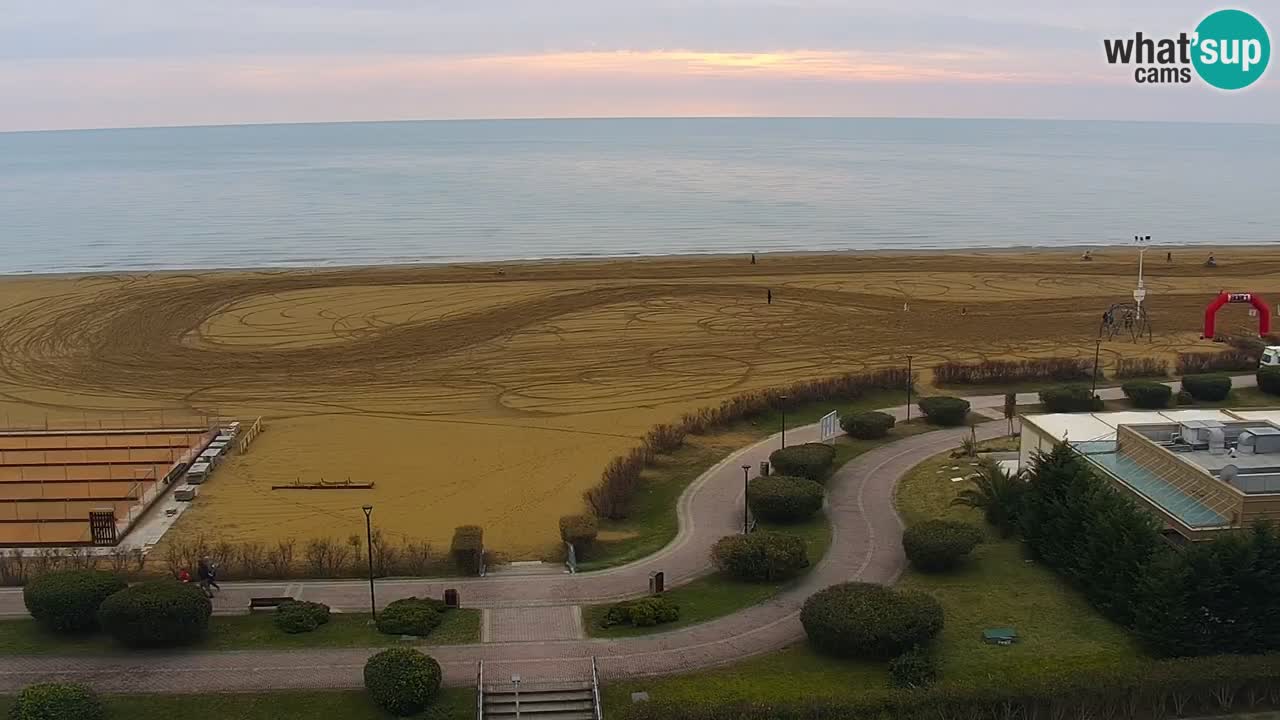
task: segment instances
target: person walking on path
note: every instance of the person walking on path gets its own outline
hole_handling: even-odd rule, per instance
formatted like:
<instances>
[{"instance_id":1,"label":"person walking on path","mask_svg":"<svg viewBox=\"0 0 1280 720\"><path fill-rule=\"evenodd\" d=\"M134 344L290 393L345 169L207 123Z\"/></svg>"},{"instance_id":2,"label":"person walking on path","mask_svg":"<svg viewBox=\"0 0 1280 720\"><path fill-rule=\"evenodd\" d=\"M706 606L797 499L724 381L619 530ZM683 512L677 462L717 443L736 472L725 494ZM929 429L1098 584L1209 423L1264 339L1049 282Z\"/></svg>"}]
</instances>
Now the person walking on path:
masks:
<instances>
[{"instance_id":1,"label":"person walking on path","mask_svg":"<svg viewBox=\"0 0 1280 720\"><path fill-rule=\"evenodd\" d=\"M198 568L199 585L208 597L213 597L213 589L221 590L216 581L216 567L207 556L201 559Z\"/></svg>"}]
</instances>

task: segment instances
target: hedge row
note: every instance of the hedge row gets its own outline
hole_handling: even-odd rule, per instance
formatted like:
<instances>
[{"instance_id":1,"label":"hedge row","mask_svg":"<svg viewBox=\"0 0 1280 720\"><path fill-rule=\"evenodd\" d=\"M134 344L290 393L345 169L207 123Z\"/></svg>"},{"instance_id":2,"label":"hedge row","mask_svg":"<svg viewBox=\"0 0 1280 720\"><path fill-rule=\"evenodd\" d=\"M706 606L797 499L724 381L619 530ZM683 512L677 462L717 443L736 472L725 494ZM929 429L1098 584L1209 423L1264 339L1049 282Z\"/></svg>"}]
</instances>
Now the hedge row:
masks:
<instances>
[{"instance_id":1,"label":"hedge row","mask_svg":"<svg viewBox=\"0 0 1280 720\"><path fill-rule=\"evenodd\" d=\"M1103 409L1103 402L1086 386L1062 386L1046 389L1039 392L1039 399L1047 411L1053 413L1064 413L1096 411Z\"/></svg>"},{"instance_id":2,"label":"hedge row","mask_svg":"<svg viewBox=\"0 0 1280 720\"><path fill-rule=\"evenodd\" d=\"M1020 360L987 360L976 363L945 362L933 368L935 383L945 385L972 385L1043 381L1069 381L1089 378L1093 370L1092 362L1086 359L1065 357L1049 357Z\"/></svg>"},{"instance_id":3,"label":"hedge row","mask_svg":"<svg viewBox=\"0 0 1280 720\"><path fill-rule=\"evenodd\" d=\"M376 626L380 633L389 635L422 637L430 634L443 620L443 614L447 609L443 602L432 598L409 597L394 601L377 614Z\"/></svg>"},{"instance_id":4,"label":"hedge row","mask_svg":"<svg viewBox=\"0 0 1280 720\"><path fill-rule=\"evenodd\" d=\"M1162 409L1168 406L1173 396L1173 388L1161 382L1137 380L1124 383L1121 390L1136 408L1147 409Z\"/></svg>"},{"instance_id":5,"label":"hedge row","mask_svg":"<svg viewBox=\"0 0 1280 720\"><path fill-rule=\"evenodd\" d=\"M1241 371L1254 370L1258 364L1258 356L1250 352L1235 349L1221 352L1201 352L1179 353L1177 357L1176 368L1177 375L1191 375L1218 372Z\"/></svg>"},{"instance_id":6,"label":"hedge row","mask_svg":"<svg viewBox=\"0 0 1280 720\"><path fill-rule=\"evenodd\" d=\"M1189 375L1182 377L1181 388L1197 400L1215 402L1223 401L1229 396L1232 386L1232 380L1230 376L1218 374L1207 374L1203 375Z\"/></svg>"},{"instance_id":7,"label":"hedge row","mask_svg":"<svg viewBox=\"0 0 1280 720\"><path fill-rule=\"evenodd\" d=\"M606 466L599 483L584 494L584 499L597 517L616 520L628 517L644 471L659 454L669 453L682 446L686 437L691 434L700 434L772 412L791 409L817 401L847 402L859 399L872 391L906 389L910 377L905 369L897 368L795 383L784 387L752 391L729 398L716 407L706 408L684 415L677 423L654 426L642 439L641 444L626 454L616 457Z\"/></svg>"},{"instance_id":8,"label":"hedge row","mask_svg":"<svg viewBox=\"0 0 1280 720\"><path fill-rule=\"evenodd\" d=\"M1094 718L1101 720L1140 717L1152 720L1194 716L1215 716L1280 706L1280 657L1274 655L1252 656L1232 655L1153 662L1137 666L1078 669L1057 665L1040 673L1030 670L990 682L975 684L944 683L929 689L895 690L862 690L846 699L769 703L727 703L710 699L699 701L653 701L631 705L623 716L631 720L886 720L969 720L975 718Z\"/></svg>"},{"instance_id":9,"label":"hedge row","mask_svg":"<svg viewBox=\"0 0 1280 720\"><path fill-rule=\"evenodd\" d=\"M673 622L679 619L679 606L663 596L659 595L618 603L609 607L599 624L602 628L624 625L647 627Z\"/></svg>"},{"instance_id":10,"label":"hedge row","mask_svg":"<svg viewBox=\"0 0 1280 720\"><path fill-rule=\"evenodd\" d=\"M805 443L775 450L769 457L770 464L777 473L789 476L798 476L814 481L823 481L830 471L835 455L835 447L822 443Z\"/></svg>"},{"instance_id":11,"label":"hedge row","mask_svg":"<svg viewBox=\"0 0 1280 720\"><path fill-rule=\"evenodd\" d=\"M856 439L876 439L885 437L894 426L896 421L892 415L876 411L868 411L850 414L840 418L840 426L848 435Z\"/></svg>"},{"instance_id":12,"label":"hedge row","mask_svg":"<svg viewBox=\"0 0 1280 720\"><path fill-rule=\"evenodd\" d=\"M1280 395L1280 366L1267 366L1259 369L1256 374L1257 384L1258 388L1264 393L1272 395Z\"/></svg>"},{"instance_id":13,"label":"hedge row","mask_svg":"<svg viewBox=\"0 0 1280 720\"><path fill-rule=\"evenodd\" d=\"M1112 372L1112 377L1118 379L1168 377L1169 364L1167 360L1149 357L1129 358L1121 357L1116 359Z\"/></svg>"},{"instance_id":14,"label":"hedge row","mask_svg":"<svg viewBox=\"0 0 1280 720\"><path fill-rule=\"evenodd\" d=\"M924 415L928 423L941 426L958 426L964 424L970 408L970 402L961 398L946 396L933 396L922 398L918 402L918 407Z\"/></svg>"},{"instance_id":15,"label":"hedge row","mask_svg":"<svg viewBox=\"0 0 1280 720\"><path fill-rule=\"evenodd\" d=\"M759 530L749 534L724 536L712 548L712 561L718 569L740 580L760 582L769 582L787 579L798 574L810 565L804 542L798 537L784 533Z\"/></svg>"},{"instance_id":16,"label":"hedge row","mask_svg":"<svg viewBox=\"0 0 1280 720\"><path fill-rule=\"evenodd\" d=\"M749 482L747 492L749 505L755 517L768 522L783 523L797 523L808 519L821 509L824 501L824 491L822 485L806 478L780 475L774 475L765 477L757 477Z\"/></svg>"},{"instance_id":17,"label":"hedge row","mask_svg":"<svg viewBox=\"0 0 1280 720\"><path fill-rule=\"evenodd\" d=\"M480 526L467 525L457 527L451 540L450 553L458 572L463 575L476 575L480 573L480 569L483 562L483 530Z\"/></svg>"}]
</instances>

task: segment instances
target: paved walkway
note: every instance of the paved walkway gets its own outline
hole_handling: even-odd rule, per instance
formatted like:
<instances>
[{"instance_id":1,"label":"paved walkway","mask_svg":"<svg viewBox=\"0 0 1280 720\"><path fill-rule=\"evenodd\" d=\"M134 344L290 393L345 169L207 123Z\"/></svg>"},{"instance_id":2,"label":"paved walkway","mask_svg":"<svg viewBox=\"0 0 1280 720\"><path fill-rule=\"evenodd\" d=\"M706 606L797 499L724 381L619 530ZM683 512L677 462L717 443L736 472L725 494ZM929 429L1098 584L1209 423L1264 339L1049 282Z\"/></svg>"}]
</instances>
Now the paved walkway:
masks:
<instances>
[{"instance_id":1,"label":"paved walkway","mask_svg":"<svg viewBox=\"0 0 1280 720\"><path fill-rule=\"evenodd\" d=\"M901 524L891 502L896 481L923 458L956 446L968 428L919 434L868 452L845 466L829 481L829 514L834 538L826 557L793 587L762 604L707 623L649 636L622 639L498 641L474 645L433 647L429 652L443 664L448 685L474 683L477 659L485 661L487 675L498 678L515 671L530 680L583 676L596 655L602 677L609 679L678 672L726 664L783 647L804 637L797 613L804 598L825 586L849 580L893 583L905 565L900 545ZM249 691L267 689L360 687L363 662L374 651L313 649L292 651L174 652L85 657L11 657L0 659L0 692L11 691L37 679L76 679L109 692ZM398 595L437 593L447 586L461 587L464 599L489 601L493 606L572 605L588 600L637 595L646 589L649 568L665 569L675 579L691 577L708 569L707 550L716 538L737 531L741 510L741 463L757 462L778 446L774 437L732 455L700 478L681 500L681 533L670 546L651 558L614 570L557 578L543 577L454 581L409 581L379 584L382 601ZM305 583L303 596L360 609L367 586L356 583ZM1004 429L997 422L978 427L979 438L997 437ZM812 438L815 427L788 432L797 442ZM228 582L226 596L257 591Z\"/></svg>"},{"instance_id":2,"label":"paved walkway","mask_svg":"<svg viewBox=\"0 0 1280 720\"><path fill-rule=\"evenodd\" d=\"M648 558L613 569L569 576L539 575L469 579L378 581L378 604L412 595L440 597L445 588L458 588L465 606L485 608L485 640L482 644L434 647L429 652L443 664L446 684L463 685L475 682L476 662L483 659L489 678L517 672L529 680L583 677L594 655L604 679L675 673L723 665L789 645L804 637L797 612L807 596L828 585L851 580L893 583L906 564L900 545L902 525L893 507L893 490L898 480L915 465L930 456L956 446L969 428L956 428L912 436L867 452L840 469L828 483L828 511L834 537L826 557L793 587L762 604L710 622L649 636L606 640L582 640L577 606L638 596L646 592L649 572L663 570L671 587L711 571L708 550L717 539L740 530L743 496L741 465L756 467L780 444L776 435L730 455L697 479L678 501L680 533L666 548ZM25 656L0 658L0 692L9 692L35 680L70 679L87 682L106 692L169 692L360 687L363 664L373 649L310 649L273 651L135 653L86 657ZM357 611L367 608L367 584L360 581L226 583L215 603L218 612L242 612L252 595L283 594L325 602L337 609ZM19 590L0 591L0 614L25 615ZM976 411L1003 407L1003 395L969 397ZM788 430L788 441L798 443L817 439L817 425ZM977 427L978 439L998 437L1005 429L1004 423L988 423ZM1123 396L1117 387L1098 391L1107 399ZM1020 394L1020 402L1037 402L1035 394ZM1237 378L1238 388L1253 384L1250 378ZM906 406L887 410L903 418ZM537 627L520 627L521 620L535 621Z\"/></svg>"}]
</instances>

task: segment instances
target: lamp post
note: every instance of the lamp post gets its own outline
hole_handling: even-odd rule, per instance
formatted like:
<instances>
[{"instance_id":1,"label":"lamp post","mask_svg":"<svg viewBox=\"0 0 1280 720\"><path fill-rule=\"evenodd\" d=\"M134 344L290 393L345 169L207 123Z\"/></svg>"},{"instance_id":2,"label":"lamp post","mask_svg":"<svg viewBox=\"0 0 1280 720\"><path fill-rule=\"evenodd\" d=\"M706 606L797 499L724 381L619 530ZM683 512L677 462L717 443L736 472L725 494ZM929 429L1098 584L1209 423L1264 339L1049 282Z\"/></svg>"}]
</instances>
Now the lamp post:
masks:
<instances>
[{"instance_id":1,"label":"lamp post","mask_svg":"<svg viewBox=\"0 0 1280 720\"><path fill-rule=\"evenodd\" d=\"M748 463L741 466L744 472L744 507L743 530L744 534L749 534L749 484L748 475L751 467Z\"/></svg>"},{"instance_id":2,"label":"lamp post","mask_svg":"<svg viewBox=\"0 0 1280 720\"><path fill-rule=\"evenodd\" d=\"M1098 368L1100 353L1100 346L1101 340L1100 338L1096 340L1095 355L1092 379L1091 395L1096 395L1096 386L1098 374Z\"/></svg>"},{"instance_id":3,"label":"lamp post","mask_svg":"<svg viewBox=\"0 0 1280 720\"><path fill-rule=\"evenodd\" d=\"M911 415L912 379L912 355L906 355L908 374L906 380L907 399L906 406L906 422L910 423Z\"/></svg>"},{"instance_id":4,"label":"lamp post","mask_svg":"<svg viewBox=\"0 0 1280 720\"><path fill-rule=\"evenodd\" d=\"M779 397L782 404L781 409L781 447L786 448L785 438L786 426L786 419L785 415L786 403L789 396L783 395Z\"/></svg>"},{"instance_id":5,"label":"lamp post","mask_svg":"<svg viewBox=\"0 0 1280 720\"><path fill-rule=\"evenodd\" d=\"M512 674L511 680L514 687L515 699L515 716L518 720L520 716L519 688L521 681L521 676L518 674Z\"/></svg>"},{"instance_id":6,"label":"lamp post","mask_svg":"<svg viewBox=\"0 0 1280 720\"><path fill-rule=\"evenodd\" d=\"M372 544L371 521L371 513L374 506L366 504L361 507L366 517L367 542L370 603L371 617L376 623L376 608L374 584L374 574Z\"/></svg>"}]
</instances>

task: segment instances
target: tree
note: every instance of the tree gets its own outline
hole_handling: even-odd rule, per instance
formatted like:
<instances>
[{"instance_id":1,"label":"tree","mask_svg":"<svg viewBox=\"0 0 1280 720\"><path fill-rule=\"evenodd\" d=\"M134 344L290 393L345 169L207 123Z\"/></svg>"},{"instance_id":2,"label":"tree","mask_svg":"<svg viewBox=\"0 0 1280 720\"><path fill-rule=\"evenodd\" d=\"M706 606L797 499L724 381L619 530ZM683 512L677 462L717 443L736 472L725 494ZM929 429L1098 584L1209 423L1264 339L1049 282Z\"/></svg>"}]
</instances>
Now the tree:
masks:
<instances>
[{"instance_id":1,"label":"tree","mask_svg":"<svg viewBox=\"0 0 1280 720\"><path fill-rule=\"evenodd\" d=\"M985 520L997 529L1002 537L1010 537L1016 529L1020 509L1027 486L1021 473L1011 475L998 463L985 457L979 463L977 475L971 480L972 487L964 489L952 500L951 505L968 507L982 511Z\"/></svg>"}]
</instances>

